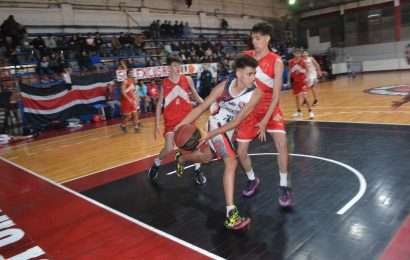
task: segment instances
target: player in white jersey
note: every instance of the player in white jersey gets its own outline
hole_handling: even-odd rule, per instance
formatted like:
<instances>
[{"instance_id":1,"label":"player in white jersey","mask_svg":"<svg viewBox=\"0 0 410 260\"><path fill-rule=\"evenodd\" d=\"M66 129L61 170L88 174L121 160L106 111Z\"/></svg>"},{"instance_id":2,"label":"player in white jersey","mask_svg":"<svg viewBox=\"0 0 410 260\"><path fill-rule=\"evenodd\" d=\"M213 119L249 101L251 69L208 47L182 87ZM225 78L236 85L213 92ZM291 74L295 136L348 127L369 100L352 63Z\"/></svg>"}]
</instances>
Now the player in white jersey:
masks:
<instances>
[{"instance_id":1,"label":"player in white jersey","mask_svg":"<svg viewBox=\"0 0 410 260\"><path fill-rule=\"evenodd\" d=\"M312 92L312 93L314 100L312 105L314 106L314 105L318 104L318 101L316 93L314 87L318 82L318 78L322 77L322 72L320 66L314 57L310 56L308 52L304 50L303 55L303 57L307 70L306 78L307 82L306 81L307 86Z\"/></svg>"},{"instance_id":2,"label":"player in white jersey","mask_svg":"<svg viewBox=\"0 0 410 260\"><path fill-rule=\"evenodd\" d=\"M226 214L225 227L229 229L241 229L246 227L250 223L250 219L245 217L241 217L238 210L234 204L234 187L237 162L235 150L233 146L233 138L234 128L251 112L262 97L262 91L254 86L257 62L254 58L247 56L239 56L234 63L234 69L236 78L224 81L217 85L203 103L194 109L184 119L176 128L182 125L191 123L195 120L209 108L211 108L211 113L207 125L208 132L201 142L209 144L200 146L196 151L186 154L177 157L177 169L183 169L183 162L190 161L204 163L208 162L213 158L215 154L224 161L225 168L224 171L223 182L226 204Z\"/></svg>"}]
</instances>

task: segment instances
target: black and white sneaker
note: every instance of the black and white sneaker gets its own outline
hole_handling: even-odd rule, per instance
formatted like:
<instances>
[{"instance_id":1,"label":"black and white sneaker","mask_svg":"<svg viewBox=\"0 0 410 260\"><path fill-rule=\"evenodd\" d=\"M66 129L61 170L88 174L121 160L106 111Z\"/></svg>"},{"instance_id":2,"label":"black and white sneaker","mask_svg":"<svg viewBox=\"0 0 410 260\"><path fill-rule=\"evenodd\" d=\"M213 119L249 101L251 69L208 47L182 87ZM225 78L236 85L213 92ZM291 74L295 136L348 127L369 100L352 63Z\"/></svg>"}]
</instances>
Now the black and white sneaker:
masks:
<instances>
[{"instance_id":1,"label":"black and white sneaker","mask_svg":"<svg viewBox=\"0 0 410 260\"><path fill-rule=\"evenodd\" d=\"M195 184L199 185L203 185L207 182L207 178L204 175L200 168L196 170L194 170L194 177L193 177Z\"/></svg>"},{"instance_id":2,"label":"black and white sneaker","mask_svg":"<svg viewBox=\"0 0 410 260\"><path fill-rule=\"evenodd\" d=\"M150 180L153 181L157 179L158 175L158 173L159 167L154 164L153 164L151 168L149 169L148 174L147 174Z\"/></svg>"}]
</instances>

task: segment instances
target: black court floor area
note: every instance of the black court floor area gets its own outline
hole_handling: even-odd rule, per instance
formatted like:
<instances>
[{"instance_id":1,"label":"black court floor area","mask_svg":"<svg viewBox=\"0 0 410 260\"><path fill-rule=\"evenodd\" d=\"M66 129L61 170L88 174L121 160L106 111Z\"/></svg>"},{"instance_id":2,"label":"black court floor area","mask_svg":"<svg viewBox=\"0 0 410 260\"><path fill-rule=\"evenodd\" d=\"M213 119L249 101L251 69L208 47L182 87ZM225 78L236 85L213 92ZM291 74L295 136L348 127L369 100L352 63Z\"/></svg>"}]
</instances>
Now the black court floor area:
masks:
<instances>
[{"instance_id":1,"label":"black court floor area","mask_svg":"<svg viewBox=\"0 0 410 260\"><path fill-rule=\"evenodd\" d=\"M235 200L240 212L253 218L249 230L236 232L229 231L224 228L225 203L222 186L223 164L219 160L203 167L208 183L203 186L196 186L192 179L192 169L187 169L183 177L179 178L174 174L169 174L176 168L173 163L161 167L158 185L152 185L145 174L138 174L88 190L84 194L127 215L224 258L233 259L311 259L319 260L376 259L380 255L410 211L410 126L377 125L310 122L293 122L288 124L289 167L292 177L295 205L293 210L284 211L278 207L277 201L279 177L275 151L271 140L265 143L253 141L250 151L255 172L261 178L261 187L253 198L242 198L241 191L246 185L247 178L241 169L237 170Z\"/></svg>"}]
</instances>

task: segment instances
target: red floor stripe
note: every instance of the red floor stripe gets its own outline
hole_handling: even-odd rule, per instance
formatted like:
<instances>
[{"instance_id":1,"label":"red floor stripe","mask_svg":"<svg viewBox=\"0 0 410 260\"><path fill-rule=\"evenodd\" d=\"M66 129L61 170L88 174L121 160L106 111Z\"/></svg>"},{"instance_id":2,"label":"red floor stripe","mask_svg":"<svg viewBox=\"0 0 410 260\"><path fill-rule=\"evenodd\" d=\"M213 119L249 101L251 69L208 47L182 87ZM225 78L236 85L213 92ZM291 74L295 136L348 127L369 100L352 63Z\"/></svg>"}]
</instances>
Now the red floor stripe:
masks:
<instances>
[{"instance_id":1,"label":"red floor stripe","mask_svg":"<svg viewBox=\"0 0 410 260\"><path fill-rule=\"evenodd\" d=\"M24 230L24 236L7 246L3 246L4 238L0 239L0 255L6 259L14 256L37 245L45 252L41 257L47 257L51 259L208 259L207 257L175 242L161 236L100 207L63 189L24 171L0 159L0 171L3 175L0 179L0 205L2 212L0 212L0 232L13 231L4 226L4 216L7 215L14 223L13 229Z\"/></svg>"},{"instance_id":2,"label":"red floor stripe","mask_svg":"<svg viewBox=\"0 0 410 260\"><path fill-rule=\"evenodd\" d=\"M382 256L380 260L410 260L410 215L409 215L394 236L384 251Z\"/></svg>"}]
</instances>

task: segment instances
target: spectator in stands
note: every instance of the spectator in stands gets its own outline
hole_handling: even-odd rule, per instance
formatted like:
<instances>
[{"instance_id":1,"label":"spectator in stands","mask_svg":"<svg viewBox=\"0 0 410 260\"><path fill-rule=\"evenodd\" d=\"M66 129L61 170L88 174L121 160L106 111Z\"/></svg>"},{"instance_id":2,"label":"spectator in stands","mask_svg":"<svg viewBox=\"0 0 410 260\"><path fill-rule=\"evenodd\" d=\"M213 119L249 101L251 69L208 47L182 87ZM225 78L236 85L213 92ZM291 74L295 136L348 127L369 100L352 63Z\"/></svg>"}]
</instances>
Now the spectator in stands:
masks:
<instances>
[{"instance_id":1,"label":"spectator in stands","mask_svg":"<svg viewBox=\"0 0 410 260\"><path fill-rule=\"evenodd\" d=\"M61 77L66 85L67 89L71 90L72 84L71 75L72 71L70 67L67 65L61 65L59 69L59 73Z\"/></svg>"},{"instance_id":2,"label":"spectator in stands","mask_svg":"<svg viewBox=\"0 0 410 260\"><path fill-rule=\"evenodd\" d=\"M111 53L115 56L118 56L119 55L119 51L121 47L121 42L120 42L118 37L114 36L113 36L111 41L111 45L113 53Z\"/></svg>"},{"instance_id":3,"label":"spectator in stands","mask_svg":"<svg viewBox=\"0 0 410 260\"><path fill-rule=\"evenodd\" d=\"M62 66L60 58L56 55L56 53L52 52L54 53L51 53L48 64L49 69L54 72L58 70L58 68Z\"/></svg>"},{"instance_id":4,"label":"spectator in stands","mask_svg":"<svg viewBox=\"0 0 410 260\"><path fill-rule=\"evenodd\" d=\"M104 41L101 36L100 33L97 32L94 40L95 48L97 52L100 52L102 47L103 47L104 43Z\"/></svg>"},{"instance_id":5,"label":"spectator in stands","mask_svg":"<svg viewBox=\"0 0 410 260\"><path fill-rule=\"evenodd\" d=\"M211 91L212 88L214 83L213 81L213 77L211 72L209 69L208 65L203 65L203 70L200 75L199 80L200 84L199 89L199 94L203 99L207 97Z\"/></svg>"},{"instance_id":6,"label":"spectator in stands","mask_svg":"<svg viewBox=\"0 0 410 260\"><path fill-rule=\"evenodd\" d=\"M3 42L9 53L10 54L14 52L17 46L20 42L22 38L25 31L25 28L20 24L16 22L13 15L10 15L2 24L0 28L3 39Z\"/></svg>"},{"instance_id":7,"label":"spectator in stands","mask_svg":"<svg viewBox=\"0 0 410 260\"><path fill-rule=\"evenodd\" d=\"M56 42L55 37L50 34L49 34L47 38L44 41L45 47L46 47L51 50L55 49L57 47L57 43Z\"/></svg>"},{"instance_id":8,"label":"spectator in stands","mask_svg":"<svg viewBox=\"0 0 410 260\"><path fill-rule=\"evenodd\" d=\"M183 33L184 31L184 37L186 38L190 38L192 33L192 31L191 27L190 27L188 22L185 22L184 28Z\"/></svg>"},{"instance_id":9,"label":"spectator in stands","mask_svg":"<svg viewBox=\"0 0 410 260\"><path fill-rule=\"evenodd\" d=\"M147 85L148 91L148 95L150 99L150 111L154 111L156 107L157 102L158 102L160 86L157 83L155 79L152 79L150 83L148 84Z\"/></svg>"},{"instance_id":10,"label":"spectator in stands","mask_svg":"<svg viewBox=\"0 0 410 260\"><path fill-rule=\"evenodd\" d=\"M149 112L150 103L150 99L147 92L148 92L147 87L142 80L139 80L136 86L136 91L138 91L139 92L135 94L139 96L139 103L140 101L139 108L140 106L140 111L144 113L147 112Z\"/></svg>"},{"instance_id":11,"label":"spectator in stands","mask_svg":"<svg viewBox=\"0 0 410 260\"><path fill-rule=\"evenodd\" d=\"M40 59L41 56L45 55L45 50L46 46L44 40L39 36L32 40L31 44L34 48L36 58L39 59Z\"/></svg>"},{"instance_id":12,"label":"spectator in stands","mask_svg":"<svg viewBox=\"0 0 410 260\"><path fill-rule=\"evenodd\" d=\"M95 38L90 34L89 33L85 39L84 44L85 42L84 46L85 44L85 50L90 53L96 51Z\"/></svg>"},{"instance_id":13,"label":"spectator in stands","mask_svg":"<svg viewBox=\"0 0 410 260\"><path fill-rule=\"evenodd\" d=\"M177 35L178 33L178 38L180 38L184 37L184 26L182 21L181 20L177 27L177 33L178 31Z\"/></svg>"},{"instance_id":14,"label":"spectator in stands","mask_svg":"<svg viewBox=\"0 0 410 260\"><path fill-rule=\"evenodd\" d=\"M40 80L43 81L45 80L44 75L46 75L49 77L53 75L53 71L51 69L49 65L49 60L47 56L43 56L37 67L37 72L40 77Z\"/></svg>"},{"instance_id":15,"label":"spectator in stands","mask_svg":"<svg viewBox=\"0 0 410 260\"><path fill-rule=\"evenodd\" d=\"M115 112L120 110L121 105L120 101L121 97L121 89L115 84L107 84L107 86L106 91L107 89L106 96L106 101L110 108L110 113L108 114L109 118L114 118L114 117L116 113Z\"/></svg>"},{"instance_id":16,"label":"spectator in stands","mask_svg":"<svg viewBox=\"0 0 410 260\"><path fill-rule=\"evenodd\" d=\"M94 69L93 65L90 59L89 55L86 51L82 51L78 54L77 59L77 61L80 69L80 73L83 73L91 71Z\"/></svg>"},{"instance_id":17,"label":"spectator in stands","mask_svg":"<svg viewBox=\"0 0 410 260\"><path fill-rule=\"evenodd\" d=\"M226 19L222 18L220 26L222 30L228 30L226 29L230 26L229 25Z\"/></svg>"},{"instance_id":18,"label":"spectator in stands","mask_svg":"<svg viewBox=\"0 0 410 260\"><path fill-rule=\"evenodd\" d=\"M96 70L99 73L104 71L104 67L102 61L101 62L101 57L96 53L92 55L90 55L90 59L93 66Z\"/></svg>"}]
</instances>

